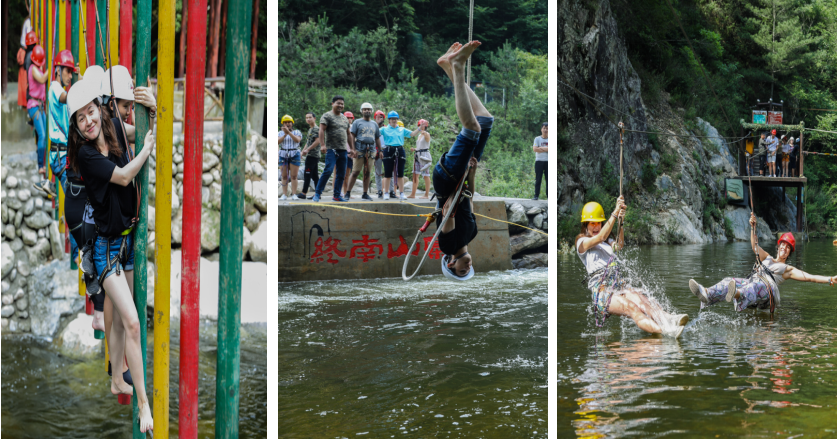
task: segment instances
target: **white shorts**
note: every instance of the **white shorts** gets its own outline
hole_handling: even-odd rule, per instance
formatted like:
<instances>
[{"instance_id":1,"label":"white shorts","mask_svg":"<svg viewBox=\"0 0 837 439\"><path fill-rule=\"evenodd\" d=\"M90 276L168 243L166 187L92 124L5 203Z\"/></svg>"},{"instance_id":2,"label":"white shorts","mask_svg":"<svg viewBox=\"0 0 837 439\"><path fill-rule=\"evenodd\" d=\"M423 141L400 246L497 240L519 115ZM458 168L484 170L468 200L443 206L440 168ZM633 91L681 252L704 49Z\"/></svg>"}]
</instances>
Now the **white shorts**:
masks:
<instances>
[{"instance_id":1,"label":"white shorts","mask_svg":"<svg viewBox=\"0 0 837 439\"><path fill-rule=\"evenodd\" d=\"M767 163L775 163L776 161L776 155L774 154L768 154L767 161Z\"/></svg>"}]
</instances>

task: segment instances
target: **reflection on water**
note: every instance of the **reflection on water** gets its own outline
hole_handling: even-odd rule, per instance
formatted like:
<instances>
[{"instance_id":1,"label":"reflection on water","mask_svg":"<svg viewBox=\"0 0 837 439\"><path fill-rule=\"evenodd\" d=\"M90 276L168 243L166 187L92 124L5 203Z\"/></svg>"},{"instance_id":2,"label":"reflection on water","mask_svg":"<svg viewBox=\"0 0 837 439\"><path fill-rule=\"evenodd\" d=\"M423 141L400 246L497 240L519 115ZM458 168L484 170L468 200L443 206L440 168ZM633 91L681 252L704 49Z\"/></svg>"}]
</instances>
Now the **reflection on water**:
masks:
<instances>
[{"instance_id":1,"label":"reflection on water","mask_svg":"<svg viewBox=\"0 0 837 439\"><path fill-rule=\"evenodd\" d=\"M90 360L76 360L62 356L49 344L34 338L4 337L2 343L2 437L25 438L131 438L131 406L118 405L115 396L110 395L110 380L106 373L103 355ZM240 392L240 418L239 429L241 437L265 437L267 419L266 400L266 324L244 324L241 329ZM215 384L217 344L215 323L202 323L200 337L198 426L200 439L215 437ZM178 412L179 332L172 329L170 359L170 437L177 437ZM148 333L148 394L150 400L153 390L150 382L153 372L153 332Z\"/></svg>"},{"instance_id":2,"label":"reflection on water","mask_svg":"<svg viewBox=\"0 0 837 439\"><path fill-rule=\"evenodd\" d=\"M466 283L448 281L439 276L422 277L408 283L397 279L357 281L315 282L279 285L279 437L345 437L352 436L387 437L409 433L419 437L545 437L547 429L546 357L547 353L547 270L482 273Z\"/></svg>"},{"instance_id":3,"label":"reflection on water","mask_svg":"<svg viewBox=\"0 0 837 439\"><path fill-rule=\"evenodd\" d=\"M707 286L728 275L745 276L752 262L752 253L746 243L673 247L644 247L630 255L634 266L645 268L652 294L678 312L687 312L692 319L679 341L647 334L636 329L632 322L611 317L603 328L596 328L588 311L587 294L580 282L559 282L559 303L572 310L559 320L559 331L568 337L559 341L559 437L573 435L586 438L634 436L639 437L681 436L688 437L782 436L811 435L818 437L837 434L837 423L834 418L837 372L834 368L837 290L826 285L787 281L782 287L782 306L772 318L768 313L736 312L726 302L700 311L698 301L688 290L688 279L693 277ZM802 244L789 263L812 273L832 275L837 272L837 248L827 243ZM564 258L558 265L558 279L577 279L582 275L577 258Z\"/></svg>"}]
</instances>

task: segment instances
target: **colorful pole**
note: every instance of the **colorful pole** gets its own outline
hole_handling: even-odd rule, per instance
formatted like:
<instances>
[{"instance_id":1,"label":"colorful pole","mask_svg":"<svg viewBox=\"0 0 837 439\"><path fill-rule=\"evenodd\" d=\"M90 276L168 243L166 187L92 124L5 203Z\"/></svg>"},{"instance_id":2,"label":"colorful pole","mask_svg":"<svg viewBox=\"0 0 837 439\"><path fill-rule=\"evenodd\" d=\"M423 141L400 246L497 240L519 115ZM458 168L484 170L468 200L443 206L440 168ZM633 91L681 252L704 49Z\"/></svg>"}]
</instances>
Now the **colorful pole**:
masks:
<instances>
[{"instance_id":1,"label":"colorful pole","mask_svg":"<svg viewBox=\"0 0 837 439\"><path fill-rule=\"evenodd\" d=\"M120 25L119 21L120 17L120 0L109 0L108 9L108 19L107 19L110 32L105 31L110 37L110 41L105 44L108 44L109 56L106 60L113 64L119 64L119 49Z\"/></svg>"},{"instance_id":2,"label":"colorful pole","mask_svg":"<svg viewBox=\"0 0 837 439\"><path fill-rule=\"evenodd\" d=\"M140 190L140 204L138 224L135 233L135 240L134 299L140 322L141 340L140 344L143 358L143 374L147 377L146 368L147 360L146 345L147 341L146 322L147 280L147 263L148 219L147 215L148 203L147 187L149 183L147 162L138 174L137 179ZM148 86L151 56L150 48L151 32L151 8L152 0L138 0L137 9L137 45L136 86ZM146 107L139 105L135 107L136 139L135 146L137 154L142 150L145 137L150 127L150 122ZM147 436L139 431L137 398L133 398L133 439L143 439Z\"/></svg>"},{"instance_id":3,"label":"colorful pole","mask_svg":"<svg viewBox=\"0 0 837 439\"><path fill-rule=\"evenodd\" d=\"M199 345L200 253L202 166L202 154L204 103L204 86L206 58L206 40L207 0L189 0L186 7L192 13L188 15L187 42L184 129L184 172L183 189L181 311L180 334L179 432L182 439L197 439Z\"/></svg>"},{"instance_id":4,"label":"colorful pole","mask_svg":"<svg viewBox=\"0 0 837 439\"><path fill-rule=\"evenodd\" d=\"M244 164L247 133L249 53L252 2L246 1L228 10L228 27L226 33L226 48L224 124L222 194L221 205L219 294L218 339L216 393L216 438L237 438L239 418L240 315L242 271L242 234L244 193Z\"/></svg>"},{"instance_id":5,"label":"colorful pole","mask_svg":"<svg viewBox=\"0 0 837 439\"><path fill-rule=\"evenodd\" d=\"M157 269L154 300L154 378L153 413L155 423L155 437L168 438L169 422L170 303L171 237L172 148L173 126L174 56L176 0L160 0L158 12L158 113L159 117L157 131L155 219L155 262Z\"/></svg>"},{"instance_id":6,"label":"colorful pole","mask_svg":"<svg viewBox=\"0 0 837 439\"><path fill-rule=\"evenodd\" d=\"M64 1L60 0L56 0L56 13L59 17L58 26L58 51L62 50L66 48L66 33L67 29L66 14L62 12L66 11L65 10Z\"/></svg>"},{"instance_id":7,"label":"colorful pole","mask_svg":"<svg viewBox=\"0 0 837 439\"><path fill-rule=\"evenodd\" d=\"M107 69L106 49L103 45L106 40L108 22L106 13L107 9L107 0L89 0L94 8L94 20L88 23L88 28L94 28L87 31L94 30L96 34L94 43L96 48L96 63L104 69Z\"/></svg>"},{"instance_id":8,"label":"colorful pole","mask_svg":"<svg viewBox=\"0 0 837 439\"><path fill-rule=\"evenodd\" d=\"M89 60L89 61L86 65L96 64L97 43L96 42L97 29L96 22L96 0L84 0L86 13L85 28L85 34L87 47L86 56Z\"/></svg>"},{"instance_id":9,"label":"colorful pole","mask_svg":"<svg viewBox=\"0 0 837 439\"><path fill-rule=\"evenodd\" d=\"M71 33L71 49L74 58L81 68L83 64L80 58L79 44L80 28L79 24L80 20L79 19L80 5L79 0L72 0L72 5L71 12L72 16L71 19L72 25L70 29ZM78 79L78 73L73 73L73 80L74 84Z\"/></svg>"},{"instance_id":10,"label":"colorful pole","mask_svg":"<svg viewBox=\"0 0 837 439\"><path fill-rule=\"evenodd\" d=\"M131 0L120 0L119 10L120 14L119 41L119 63L127 68L129 73L133 72L132 47L132 22L133 8Z\"/></svg>"},{"instance_id":11,"label":"colorful pole","mask_svg":"<svg viewBox=\"0 0 837 439\"><path fill-rule=\"evenodd\" d=\"M74 29L73 25L72 16L72 9L71 0L64 0L65 14L64 12L66 25L65 34L65 44L62 49L71 49L73 34L72 30Z\"/></svg>"}]
</instances>

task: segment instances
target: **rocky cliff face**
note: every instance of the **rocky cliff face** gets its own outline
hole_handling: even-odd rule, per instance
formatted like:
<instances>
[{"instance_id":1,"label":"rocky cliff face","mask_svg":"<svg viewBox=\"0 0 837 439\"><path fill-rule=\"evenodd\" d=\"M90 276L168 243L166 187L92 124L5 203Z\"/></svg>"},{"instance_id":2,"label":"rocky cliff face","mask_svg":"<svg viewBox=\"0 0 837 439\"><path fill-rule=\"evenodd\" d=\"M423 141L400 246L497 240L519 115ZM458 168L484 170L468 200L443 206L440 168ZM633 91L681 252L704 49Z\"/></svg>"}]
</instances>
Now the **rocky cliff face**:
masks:
<instances>
[{"instance_id":1,"label":"rocky cliff face","mask_svg":"<svg viewBox=\"0 0 837 439\"><path fill-rule=\"evenodd\" d=\"M558 3L560 22L558 26L558 75L559 84L557 90L559 130L565 130L568 136L559 143L558 204L559 215L575 215L588 198L588 193L598 187L612 193L612 185L618 185L620 158L620 134L615 122L623 121L628 129L680 135L685 137L658 135L654 140L646 134L626 133L623 138L623 191L630 208L639 210L649 229L643 241L651 243L683 242L702 243L732 239L746 239L749 235L748 208L724 205L725 178L737 175L734 145L729 145L710 124L700 119L686 120L682 109L671 109L665 92L657 104L649 107L642 99L641 82L629 59L608 0L590 2L563 0ZM758 225L761 239L770 239L770 229L795 230L795 206L776 189L757 193L756 198L768 198L773 211ZM595 99L587 100L569 86Z\"/></svg>"}]
</instances>

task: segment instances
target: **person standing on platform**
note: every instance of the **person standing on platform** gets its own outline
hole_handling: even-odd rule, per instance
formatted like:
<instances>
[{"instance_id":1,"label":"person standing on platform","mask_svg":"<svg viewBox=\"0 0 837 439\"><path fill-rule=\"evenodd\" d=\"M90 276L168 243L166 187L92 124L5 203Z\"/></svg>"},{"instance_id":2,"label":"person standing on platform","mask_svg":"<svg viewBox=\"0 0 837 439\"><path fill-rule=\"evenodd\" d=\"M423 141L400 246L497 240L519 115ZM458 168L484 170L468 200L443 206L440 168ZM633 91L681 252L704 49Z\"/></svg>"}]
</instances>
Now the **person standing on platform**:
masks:
<instances>
[{"instance_id":1,"label":"person standing on platform","mask_svg":"<svg viewBox=\"0 0 837 439\"><path fill-rule=\"evenodd\" d=\"M548 122L543 122L541 130L542 135L535 138L533 146L533 150L536 154L535 169L536 174L535 185L534 200L538 200L540 193L542 176L548 183L547 171L548 159Z\"/></svg>"}]
</instances>

